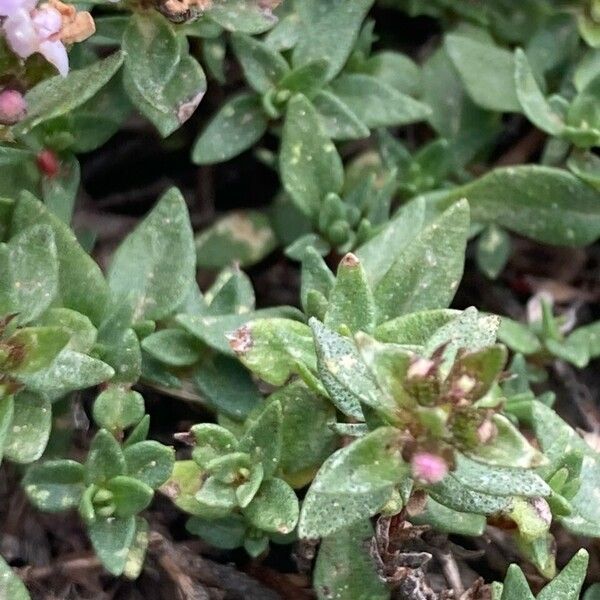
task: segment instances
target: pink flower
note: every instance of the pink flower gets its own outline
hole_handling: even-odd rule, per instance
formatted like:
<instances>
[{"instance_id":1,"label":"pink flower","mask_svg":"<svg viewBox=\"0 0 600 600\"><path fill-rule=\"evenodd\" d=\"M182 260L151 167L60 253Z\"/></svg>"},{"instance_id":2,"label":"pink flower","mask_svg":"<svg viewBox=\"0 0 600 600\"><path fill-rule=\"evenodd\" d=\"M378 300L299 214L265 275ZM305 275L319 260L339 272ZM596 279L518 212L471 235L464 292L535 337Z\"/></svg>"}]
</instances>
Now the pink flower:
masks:
<instances>
[{"instance_id":1,"label":"pink flower","mask_svg":"<svg viewBox=\"0 0 600 600\"><path fill-rule=\"evenodd\" d=\"M68 58L66 49L63 43L57 38L62 26L62 18L60 12L48 5L35 9L35 0L0 0L0 15L6 17L2 27L9 46L15 54L22 58L27 58L36 52L42 54L50 63L54 65L62 76L66 76L68 72Z\"/></svg>"},{"instance_id":2,"label":"pink flower","mask_svg":"<svg viewBox=\"0 0 600 600\"><path fill-rule=\"evenodd\" d=\"M427 452L418 452L412 457L411 466L413 478L419 482L425 484L432 484L440 482L448 473L448 466L444 459L434 454Z\"/></svg>"},{"instance_id":3,"label":"pink flower","mask_svg":"<svg viewBox=\"0 0 600 600\"><path fill-rule=\"evenodd\" d=\"M10 89L5 89L0 92L0 124L9 125L15 124L25 116L27 108L27 104L22 94L16 90Z\"/></svg>"}]
</instances>

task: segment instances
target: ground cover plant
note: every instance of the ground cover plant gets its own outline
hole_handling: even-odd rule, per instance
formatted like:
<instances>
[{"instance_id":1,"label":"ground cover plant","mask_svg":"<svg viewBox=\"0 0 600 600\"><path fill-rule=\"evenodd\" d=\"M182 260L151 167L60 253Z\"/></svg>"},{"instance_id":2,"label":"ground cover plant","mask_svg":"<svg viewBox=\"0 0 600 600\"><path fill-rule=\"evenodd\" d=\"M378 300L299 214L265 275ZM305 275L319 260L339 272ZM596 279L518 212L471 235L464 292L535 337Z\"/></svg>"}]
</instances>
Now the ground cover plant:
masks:
<instances>
[{"instance_id":1,"label":"ground cover plant","mask_svg":"<svg viewBox=\"0 0 600 600\"><path fill-rule=\"evenodd\" d=\"M331 599L591 600L600 597L600 378L600 284L600 4L595 0L455 0L160 0L148 2L0 0L0 599Z\"/></svg>"}]
</instances>

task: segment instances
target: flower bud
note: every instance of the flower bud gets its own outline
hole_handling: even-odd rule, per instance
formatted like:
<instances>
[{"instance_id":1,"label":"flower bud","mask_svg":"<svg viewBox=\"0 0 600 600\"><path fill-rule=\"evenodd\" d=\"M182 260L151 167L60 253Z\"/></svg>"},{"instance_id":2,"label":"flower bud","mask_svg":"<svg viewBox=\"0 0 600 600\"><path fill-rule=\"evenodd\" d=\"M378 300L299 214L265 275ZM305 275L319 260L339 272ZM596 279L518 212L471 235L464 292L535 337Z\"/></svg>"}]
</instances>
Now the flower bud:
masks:
<instances>
[{"instance_id":1,"label":"flower bud","mask_svg":"<svg viewBox=\"0 0 600 600\"><path fill-rule=\"evenodd\" d=\"M27 104L22 94L16 90L12 89L5 89L0 92L0 124L7 125L11 125L16 123L26 116Z\"/></svg>"},{"instance_id":2,"label":"flower bud","mask_svg":"<svg viewBox=\"0 0 600 600\"><path fill-rule=\"evenodd\" d=\"M39 171L45 176L51 178L55 177L58 173L60 169L59 161L56 155L52 150L44 149L38 153L36 160Z\"/></svg>"},{"instance_id":3,"label":"flower bud","mask_svg":"<svg viewBox=\"0 0 600 600\"><path fill-rule=\"evenodd\" d=\"M432 484L440 482L448 473L448 466L445 460L440 456L427 452L418 452L411 458L411 467L413 478L423 484Z\"/></svg>"}]
</instances>

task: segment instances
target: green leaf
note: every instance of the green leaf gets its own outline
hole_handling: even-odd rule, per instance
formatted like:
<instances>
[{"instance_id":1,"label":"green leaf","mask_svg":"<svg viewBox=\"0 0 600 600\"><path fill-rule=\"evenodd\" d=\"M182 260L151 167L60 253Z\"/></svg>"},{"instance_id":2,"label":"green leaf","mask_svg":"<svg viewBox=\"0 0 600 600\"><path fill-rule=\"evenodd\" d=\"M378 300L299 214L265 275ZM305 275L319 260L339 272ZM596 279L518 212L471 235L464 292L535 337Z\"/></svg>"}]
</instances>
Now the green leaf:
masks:
<instances>
[{"instance_id":1,"label":"green leaf","mask_svg":"<svg viewBox=\"0 0 600 600\"><path fill-rule=\"evenodd\" d=\"M326 326L339 332L341 327L347 327L350 333L361 331L371 333L375 325L376 317L376 308L371 290L363 267L357 256L348 253L339 264L335 284L329 296L329 303L324 322Z\"/></svg>"},{"instance_id":2,"label":"green leaf","mask_svg":"<svg viewBox=\"0 0 600 600\"><path fill-rule=\"evenodd\" d=\"M261 41L244 34L237 33L232 35L231 39L234 52L243 69L246 79L251 87L258 93L265 93L270 89L275 88L277 84L290 70L288 63L279 53L271 49L268 45Z\"/></svg>"},{"instance_id":3,"label":"green leaf","mask_svg":"<svg viewBox=\"0 0 600 600\"><path fill-rule=\"evenodd\" d=\"M261 402L262 397L249 372L234 359L219 354L208 358L195 368L191 378L195 386L213 408L219 413L224 414L236 420L242 420L247 417L251 410Z\"/></svg>"},{"instance_id":4,"label":"green leaf","mask_svg":"<svg viewBox=\"0 0 600 600\"><path fill-rule=\"evenodd\" d=\"M336 448L337 436L329 426L335 417L335 409L324 397L315 393L300 381L294 381L271 395L268 400L279 402L282 408L282 423L281 428L282 440L279 470L282 478L295 488L301 488L309 483L322 463Z\"/></svg>"},{"instance_id":5,"label":"green leaf","mask_svg":"<svg viewBox=\"0 0 600 600\"><path fill-rule=\"evenodd\" d=\"M462 276L465 250L469 229L469 205L466 200L461 200L422 230L416 238L396 256L396 260L379 282L375 290L375 299L378 309L380 321L385 321L403 314L447 306L451 302Z\"/></svg>"},{"instance_id":6,"label":"green leaf","mask_svg":"<svg viewBox=\"0 0 600 600\"><path fill-rule=\"evenodd\" d=\"M175 454L173 449L158 442L151 440L146 441L142 441L128 445L123 452L125 460L126 470L127 475L132 477L144 483L152 489L156 489L165 483L171 475L175 460Z\"/></svg>"},{"instance_id":7,"label":"green leaf","mask_svg":"<svg viewBox=\"0 0 600 600\"><path fill-rule=\"evenodd\" d=\"M569 158L567 162L568 168L577 176L600 192L600 157L591 152L586 152L584 153L573 153Z\"/></svg>"},{"instance_id":8,"label":"green leaf","mask_svg":"<svg viewBox=\"0 0 600 600\"><path fill-rule=\"evenodd\" d=\"M480 537L484 534L486 526L486 518L482 515L469 513L459 512L437 502L432 498L428 496L424 511L416 515L411 517L411 522L417 525L429 525L435 530L441 532L466 536Z\"/></svg>"},{"instance_id":9,"label":"green leaf","mask_svg":"<svg viewBox=\"0 0 600 600\"><path fill-rule=\"evenodd\" d=\"M491 417L497 432L492 441L479 447L472 453L472 458L492 465L501 466L530 468L538 466L544 462L543 455L535 448L529 442L509 420L502 415L497 414Z\"/></svg>"},{"instance_id":10,"label":"green leaf","mask_svg":"<svg viewBox=\"0 0 600 600\"><path fill-rule=\"evenodd\" d=\"M346 140L363 139L369 136L369 129L342 100L328 90L320 90L312 100L312 102L319 115L323 129L326 135L333 140Z\"/></svg>"},{"instance_id":11,"label":"green leaf","mask_svg":"<svg viewBox=\"0 0 600 600\"><path fill-rule=\"evenodd\" d=\"M177 507L187 513L202 515L202 509L195 497L201 486L203 481L203 472L196 462L192 460L175 461L171 476L166 483L162 486L160 491L172 500Z\"/></svg>"},{"instance_id":12,"label":"green leaf","mask_svg":"<svg viewBox=\"0 0 600 600\"><path fill-rule=\"evenodd\" d=\"M295 68L286 75L279 81L278 88L283 92L301 93L307 98L312 101L315 95L322 89L326 82L328 65L324 59L316 60Z\"/></svg>"},{"instance_id":13,"label":"green leaf","mask_svg":"<svg viewBox=\"0 0 600 600\"><path fill-rule=\"evenodd\" d=\"M105 428L114 434L121 432L125 429L137 424L143 418L145 410L143 397L138 392L117 386L112 386L99 394L94 402L93 411L93 417L99 427Z\"/></svg>"},{"instance_id":14,"label":"green leaf","mask_svg":"<svg viewBox=\"0 0 600 600\"><path fill-rule=\"evenodd\" d=\"M23 135L39 124L59 116L64 115L81 105L94 96L96 92L109 82L122 65L124 57L124 53L119 51L104 59L93 62L90 66L80 69L71 71L67 77L57 75L43 81L30 90L26 95L28 107L27 117L18 123L13 129L15 135Z\"/></svg>"},{"instance_id":15,"label":"green leaf","mask_svg":"<svg viewBox=\"0 0 600 600\"><path fill-rule=\"evenodd\" d=\"M495 223L517 233L527 236L541 242L555 245L578 246L587 245L600 237L600 195L595 189L564 170L535 165L524 165L496 169L469 184L455 188L450 192L441 194L438 198L440 205L447 206L449 202L454 202L464 198L468 198L473 222L486 223Z\"/></svg>"},{"instance_id":16,"label":"green leaf","mask_svg":"<svg viewBox=\"0 0 600 600\"><path fill-rule=\"evenodd\" d=\"M537 600L552 600L560 598L560 600L578 600L580 596L580 590L585 579L589 556L587 550L581 549L574 555L558 576L545 586L537 596Z\"/></svg>"},{"instance_id":17,"label":"green leaf","mask_svg":"<svg viewBox=\"0 0 600 600\"><path fill-rule=\"evenodd\" d=\"M217 269L222 268L236 262L242 267L251 266L259 262L274 250L278 244L277 239L268 218L264 213L253 210L233 211L219 219L207 229L203 231L195 238L197 256L197 265L204 268Z\"/></svg>"},{"instance_id":18,"label":"green leaf","mask_svg":"<svg viewBox=\"0 0 600 600\"><path fill-rule=\"evenodd\" d=\"M113 256L108 278L111 289L119 296L130 300L134 307L134 320L152 319L158 320L170 315L173 310L178 307L183 296L195 280L195 254L193 235L185 202L178 190L172 188L163 195L156 206L142 222L121 244Z\"/></svg>"},{"instance_id":19,"label":"green leaf","mask_svg":"<svg viewBox=\"0 0 600 600\"><path fill-rule=\"evenodd\" d=\"M406 125L412 123L425 120L430 116L431 110L428 106L398 91L393 87L368 74L342 74L331 83L331 91L357 116L360 121L370 128Z\"/></svg>"},{"instance_id":20,"label":"green leaf","mask_svg":"<svg viewBox=\"0 0 600 600\"><path fill-rule=\"evenodd\" d=\"M376 572L375 564L368 550L368 544L373 536L373 530L369 521L364 520L357 523L352 527L342 529L332 536L324 539L321 543L315 566L314 579L313 584L319 600L389 600L390 592L385 584L378 576Z\"/></svg>"},{"instance_id":21,"label":"green leaf","mask_svg":"<svg viewBox=\"0 0 600 600\"><path fill-rule=\"evenodd\" d=\"M137 579L142 570L149 540L149 524L145 519L138 517L135 519L136 527L133 541L129 548L126 562L123 571L123 575L129 579Z\"/></svg>"},{"instance_id":22,"label":"green leaf","mask_svg":"<svg viewBox=\"0 0 600 600\"><path fill-rule=\"evenodd\" d=\"M460 311L449 309L433 309L435 310L421 311L401 316L381 324L375 329L375 336L377 340L384 342L406 345L411 345L424 346L437 330L450 323L460 315Z\"/></svg>"},{"instance_id":23,"label":"green leaf","mask_svg":"<svg viewBox=\"0 0 600 600\"><path fill-rule=\"evenodd\" d=\"M228 337L251 322L256 323L261 320L291 321L293 319L302 319L303 315L296 308L282 306L268 309L263 309L252 312L246 312L242 314L232 314L213 316L178 315L175 320L187 331L218 352L232 356L235 355Z\"/></svg>"},{"instance_id":24,"label":"green leaf","mask_svg":"<svg viewBox=\"0 0 600 600\"><path fill-rule=\"evenodd\" d=\"M265 134L268 126L268 120L264 113L260 99L256 94L244 93L234 97L221 106L219 112L215 115L201 135L197 138L192 151L192 161L197 164L211 164L225 161L231 159L252 146Z\"/></svg>"},{"instance_id":25,"label":"green leaf","mask_svg":"<svg viewBox=\"0 0 600 600\"><path fill-rule=\"evenodd\" d=\"M2 282L0 290L0 314L19 313L18 320L21 324L30 322L44 312L56 297L58 290L58 263L57 252L52 229L46 225L35 225L22 231L12 238L6 246L0 248L0 262L2 273Z\"/></svg>"},{"instance_id":26,"label":"green leaf","mask_svg":"<svg viewBox=\"0 0 600 600\"><path fill-rule=\"evenodd\" d=\"M9 433L13 418L14 412L14 398L10 395L6 395L0 399L0 460L2 457L5 441Z\"/></svg>"},{"instance_id":27,"label":"green leaf","mask_svg":"<svg viewBox=\"0 0 600 600\"><path fill-rule=\"evenodd\" d=\"M244 540L247 528L246 521L243 516L235 513L226 517L219 519L204 519L200 517L191 517L186 524L186 529L192 534L198 536L211 545L222 549L229 550L237 548L243 545Z\"/></svg>"},{"instance_id":28,"label":"green leaf","mask_svg":"<svg viewBox=\"0 0 600 600\"><path fill-rule=\"evenodd\" d=\"M466 487L481 493L499 496L545 497L550 495L551 490L541 477L531 469L502 467L481 464L481 463L467 458L462 455L457 455L457 469L452 472L452 477Z\"/></svg>"},{"instance_id":29,"label":"green leaf","mask_svg":"<svg viewBox=\"0 0 600 600\"><path fill-rule=\"evenodd\" d=\"M398 255L411 244L412 240L416 237L423 228L425 216L425 204L422 199L416 199L401 207L395 215L386 225L383 229L357 250L356 254L362 263L367 276L372 285L380 281L394 263Z\"/></svg>"},{"instance_id":30,"label":"green leaf","mask_svg":"<svg viewBox=\"0 0 600 600\"><path fill-rule=\"evenodd\" d=\"M302 507L299 524L299 537L312 539L326 537L376 514L389 499L395 486L408 476L408 468L402 460L400 453L401 447L398 430L390 427L382 427L334 453L323 465L317 474L306 496Z\"/></svg>"},{"instance_id":31,"label":"green leaf","mask_svg":"<svg viewBox=\"0 0 600 600\"><path fill-rule=\"evenodd\" d=\"M242 512L250 524L260 530L273 533L288 534L294 529L298 520L299 507L295 492L286 482L278 478L272 478L264 481L251 502Z\"/></svg>"},{"instance_id":32,"label":"green leaf","mask_svg":"<svg viewBox=\"0 0 600 600\"><path fill-rule=\"evenodd\" d=\"M283 130L280 157L280 166L281 176L284 187L296 205L306 216L314 218L318 214L322 200L328 193L341 191L344 175L342 162L334 145L323 131L317 111L303 95L296 95L289 101Z\"/></svg>"},{"instance_id":33,"label":"green leaf","mask_svg":"<svg viewBox=\"0 0 600 600\"><path fill-rule=\"evenodd\" d=\"M87 484L103 484L114 478L125 473L126 468L126 464L124 456L120 446L111 433L104 429L100 429L96 434L91 444L85 465L85 480Z\"/></svg>"},{"instance_id":34,"label":"green leaf","mask_svg":"<svg viewBox=\"0 0 600 600\"><path fill-rule=\"evenodd\" d=\"M328 329L313 317L310 322L314 337L320 378L325 386L334 405L345 414L362 421L363 415L360 402L377 409L383 409L387 408L385 401L378 392L376 383L360 355L353 340L342 336Z\"/></svg>"},{"instance_id":35,"label":"green leaf","mask_svg":"<svg viewBox=\"0 0 600 600\"><path fill-rule=\"evenodd\" d=\"M102 519L98 519L92 522L88 526L88 531L94 550L104 566L112 575L117 576L123 573L127 561L129 549L134 541L136 530L136 521L134 517L130 517L124 519L118 518Z\"/></svg>"},{"instance_id":36,"label":"green leaf","mask_svg":"<svg viewBox=\"0 0 600 600\"><path fill-rule=\"evenodd\" d=\"M61 161L61 166L59 174L53 178L45 177L42 180L42 199L51 212L56 215L59 219L68 225L71 221L75 202L80 183L80 168L79 163L74 156L69 156ZM86 133L77 131L80 136Z\"/></svg>"},{"instance_id":37,"label":"green leaf","mask_svg":"<svg viewBox=\"0 0 600 600\"><path fill-rule=\"evenodd\" d=\"M48 326L62 329L70 338L66 347L77 352L87 353L91 350L95 343L97 335L97 331L88 317L76 311L66 308L49 308L37 322L40 325Z\"/></svg>"},{"instance_id":38,"label":"green leaf","mask_svg":"<svg viewBox=\"0 0 600 600\"><path fill-rule=\"evenodd\" d=\"M14 412L11 425L4 443L4 456L11 461L22 464L30 463L40 458L46 447L50 434L52 423L52 410L50 404L46 399L27 391L22 391L14 397Z\"/></svg>"},{"instance_id":39,"label":"green leaf","mask_svg":"<svg viewBox=\"0 0 600 600\"><path fill-rule=\"evenodd\" d=\"M498 339L514 351L527 355L539 352L542 348L541 344L537 337L528 326L508 318L509 317L502 317L498 331Z\"/></svg>"},{"instance_id":40,"label":"green leaf","mask_svg":"<svg viewBox=\"0 0 600 600\"><path fill-rule=\"evenodd\" d=\"M119 518L126 518L136 515L147 507L153 499L153 489L146 484L131 477L125 476L117 476L108 481L104 487L113 494L113 501L115 505L115 515Z\"/></svg>"},{"instance_id":41,"label":"green leaf","mask_svg":"<svg viewBox=\"0 0 600 600\"><path fill-rule=\"evenodd\" d=\"M7 563L0 556L0 582L2 582L2 587L0 590L0 600L30 600L30 596L25 585Z\"/></svg>"},{"instance_id":42,"label":"green leaf","mask_svg":"<svg viewBox=\"0 0 600 600\"><path fill-rule=\"evenodd\" d=\"M578 328L566 338L566 344L573 347L580 348L585 354L590 359L600 356L600 321L584 326Z\"/></svg>"},{"instance_id":43,"label":"green leaf","mask_svg":"<svg viewBox=\"0 0 600 600\"><path fill-rule=\"evenodd\" d=\"M420 69L413 61L413 60L404 54L398 52L388 51L382 51L374 54L361 66L361 70L382 82L394 88L401 93L413 96L417 95L421 92L422 80Z\"/></svg>"},{"instance_id":44,"label":"green leaf","mask_svg":"<svg viewBox=\"0 0 600 600\"><path fill-rule=\"evenodd\" d=\"M1 366L4 370L21 377L33 374L51 366L53 362L69 341L68 333L58 327L29 327L19 329L5 341L10 350L6 362Z\"/></svg>"},{"instance_id":45,"label":"green leaf","mask_svg":"<svg viewBox=\"0 0 600 600\"><path fill-rule=\"evenodd\" d=\"M514 60L515 62L515 71L516 93L523 111L530 121L543 131L555 136L559 136L564 132L565 124L561 116L554 111L543 95L538 85L533 72L526 55L519 47L515 52Z\"/></svg>"},{"instance_id":46,"label":"green leaf","mask_svg":"<svg viewBox=\"0 0 600 600\"><path fill-rule=\"evenodd\" d=\"M344 0L306 0L296 5L301 21L301 33L293 52L292 59L294 66L300 66L319 59L326 59L329 65L328 74L328 80L332 79L337 75L344 65L358 36L361 24L374 0L354 0L350 5Z\"/></svg>"},{"instance_id":47,"label":"green leaf","mask_svg":"<svg viewBox=\"0 0 600 600\"><path fill-rule=\"evenodd\" d=\"M206 79L199 64L188 54L185 44L181 44L171 24L156 12L137 13L130 21L123 37L123 49L126 54L125 63L124 86L133 103L144 115L150 119L164 137L173 132L190 117L206 91Z\"/></svg>"},{"instance_id":48,"label":"green leaf","mask_svg":"<svg viewBox=\"0 0 600 600\"><path fill-rule=\"evenodd\" d=\"M599 485L600 479L600 455L592 450L579 435L550 408L537 401L527 403L526 420L533 429L543 452L550 463L543 466L538 470L545 476L552 475L562 464L565 454L565 448L584 455L580 476L580 485L575 494L569 500L573 510L571 514L560 518L561 523L570 531L577 534L595 536L600 534L600 506L596 503L590 501Z\"/></svg>"},{"instance_id":49,"label":"green leaf","mask_svg":"<svg viewBox=\"0 0 600 600\"><path fill-rule=\"evenodd\" d=\"M144 338L142 342L142 348L154 358L168 366L177 367L183 367L192 365L200 359L202 355L202 350L196 338L187 332L180 329L163 329Z\"/></svg>"},{"instance_id":50,"label":"green leaf","mask_svg":"<svg viewBox=\"0 0 600 600\"><path fill-rule=\"evenodd\" d=\"M479 238L477 244L476 257L478 266L489 279L496 279L505 267L511 254L511 239L507 232L501 228L492 224L487 227Z\"/></svg>"},{"instance_id":51,"label":"green leaf","mask_svg":"<svg viewBox=\"0 0 600 600\"><path fill-rule=\"evenodd\" d=\"M240 439L237 448L239 452L245 452L251 455L253 459L262 462L265 479L272 477L278 466L281 454L282 444L282 408L279 402L275 401L268 404L256 419L250 422L244 434Z\"/></svg>"},{"instance_id":52,"label":"green leaf","mask_svg":"<svg viewBox=\"0 0 600 600\"><path fill-rule=\"evenodd\" d=\"M306 324L288 319L273 318L252 321L237 331L231 343L240 361L251 371L270 384L279 386L284 384L292 374L304 374L306 370L316 373L316 359L313 340L310 329Z\"/></svg>"},{"instance_id":53,"label":"green leaf","mask_svg":"<svg viewBox=\"0 0 600 600\"><path fill-rule=\"evenodd\" d=\"M59 266L59 297L63 307L70 308L89 317L94 325L98 325L102 319L108 302L109 291L102 272L95 262L81 247L70 228L49 211L44 205L29 194L22 194L15 207L11 229L13 236L33 225L48 225L52 229L56 246Z\"/></svg>"},{"instance_id":54,"label":"green leaf","mask_svg":"<svg viewBox=\"0 0 600 600\"><path fill-rule=\"evenodd\" d=\"M101 361L80 353L65 348L48 368L30 375L23 375L19 378L26 384L29 390L36 392L51 400L54 400L70 392L91 387L108 381L114 376L114 370L108 365Z\"/></svg>"},{"instance_id":55,"label":"green leaf","mask_svg":"<svg viewBox=\"0 0 600 600\"><path fill-rule=\"evenodd\" d=\"M227 31L248 33L249 34L257 34L262 33L270 29L277 21L267 6L267 8L258 0L230 0L223 4L215 3L205 14Z\"/></svg>"},{"instance_id":56,"label":"green leaf","mask_svg":"<svg viewBox=\"0 0 600 600\"><path fill-rule=\"evenodd\" d=\"M84 490L84 466L72 460L55 460L36 464L28 468L22 483L23 487L31 503L41 510L48 512L58 512L77 507Z\"/></svg>"},{"instance_id":57,"label":"green leaf","mask_svg":"<svg viewBox=\"0 0 600 600\"><path fill-rule=\"evenodd\" d=\"M451 34L446 36L445 47L465 86L470 96L477 105L490 110L502 112L520 112L521 108L515 91L514 74L515 68L513 55L508 51L496 46L490 41L484 41L463 35Z\"/></svg>"},{"instance_id":58,"label":"green leaf","mask_svg":"<svg viewBox=\"0 0 600 600\"><path fill-rule=\"evenodd\" d=\"M535 600L535 598L531 592L527 581L522 571L519 566L515 564L511 564L508 568L507 574L505 578L504 585L500 599L501 600Z\"/></svg>"}]
</instances>

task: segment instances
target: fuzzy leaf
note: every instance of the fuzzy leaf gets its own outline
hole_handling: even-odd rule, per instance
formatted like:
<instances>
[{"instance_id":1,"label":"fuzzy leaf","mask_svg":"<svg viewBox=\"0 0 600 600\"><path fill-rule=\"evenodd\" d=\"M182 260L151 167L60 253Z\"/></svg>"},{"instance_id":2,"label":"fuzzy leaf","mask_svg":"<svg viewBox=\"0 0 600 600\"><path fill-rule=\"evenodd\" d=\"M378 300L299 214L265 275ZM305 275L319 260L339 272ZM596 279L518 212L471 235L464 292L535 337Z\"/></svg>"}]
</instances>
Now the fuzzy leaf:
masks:
<instances>
[{"instance_id":1,"label":"fuzzy leaf","mask_svg":"<svg viewBox=\"0 0 600 600\"><path fill-rule=\"evenodd\" d=\"M314 579L314 587L319 600L388 600L391 593L377 575L374 562L368 551L368 545L373 535L373 530L369 521L364 520L351 527L340 530L335 535L325 538L321 543L315 566Z\"/></svg>"},{"instance_id":2,"label":"fuzzy leaf","mask_svg":"<svg viewBox=\"0 0 600 600\"><path fill-rule=\"evenodd\" d=\"M232 212L218 220L211 226L195 237L197 256L197 263L199 267L214 269L222 268L237 262L242 267L250 266L259 262L274 250L277 245L277 239L267 216L260 211L247 210Z\"/></svg>"},{"instance_id":3,"label":"fuzzy leaf","mask_svg":"<svg viewBox=\"0 0 600 600\"><path fill-rule=\"evenodd\" d=\"M100 393L94 402L93 411L93 418L99 426L106 429L115 434L136 424L143 418L145 410L143 397L138 392L115 386L112 386Z\"/></svg>"},{"instance_id":4,"label":"fuzzy leaf","mask_svg":"<svg viewBox=\"0 0 600 600\"><path fill-rule=\"evenodd\" d=\"M514 60L512 54L488 41L479 40L456 34L446 35L445 47L469 94L476 104L487 109L502 112L520 112L521 108L515 91L514 74Z\"/></svg>"},{"instance_id":5,"label":"fuzzy leaf","mask_svg":"<svg viewBox=\"0 0 600 600\"><path fill-rule=\"evenodd\" d=\"M85 466L85 479L87 484L103 484L115 477L124 474L126 469L126 465L122 450L119 444L111 434L106 429L101 429L97 433L91 443Z\"/></svg>"},{"instance_id":6,"label":"fuzzy leaf","mask_svg":"<svg viewBox=\"0 0 600 600\"><path fill-rule=\"evenodd\" d=\"M12 422L4 443L4 456L14 462L22 464L30 463L40 458L46 447L50 434L52 423L52 411L50 403L42 397L27 391L23 391L15 396Z\"/></svg>"},{"instance_id":7,"label":"fuzzy leaf","mask_svg":"<svg viewBox=\"0 0 600 600\"><path fill-rule=\"evenodd\" d=\"M48 512L58 512L77 507L84 490L84 466L72 460L55 460L39 463L29 467L22 483L24 489L29 499L38 509Z\"/></svg>"},{"instance_id":8,"label":"fuzzy leaf","mask_svg":"<svg viewBox=\"0 0 600 600\"><path fill-rule=\"evenodd\" d=\"M97 519L88 525L88 531L94 550L104 566L112 575L119 576L123 571L127 562L128 554L130 548L135 539L136 525L136 521L133 516L128 518L123 518Z\"/></svg>"},{"instance_id":9,"label":"fuzzy leaf","mask_svg":"<svg viewBox=\"0 0 600 600\"><path fill-rule=\"evenodd\" d=\"M328 536L372 516L379 511L390 497L394 487L408 476L408 469L400 455L399 431L390 427L382 427L334 453L323 465L317 474L306 496L302 507L299 524L299 537L311 539Z\"/></svg>"},{"instance_id":10,"label":"fuzzy leaf","mask_svg":"<svg viewBox=\"0 0 600 600\"><path fill-rule=\"evenodd\" d=\"M286 60L277 52L261 41L246 35L238 33L232 36L232 46L236 56L241 65L249 85L258 93L264 93L273 88L290 70Z\"/></svg>"},{"instance_id":11,"label":"fuzzy leaf","mask_svg":"<svg viewBox=\"0 0 600 600\"><path fill-rule=\"evenodd\" d=\"M41 123L68 113L88 100L110 80L123 64L124 53L119 51L104 59L93 62L90 66L80 69L71 71L67 77L57 75L43 81L30 90L26 96L28 108L27 117L19 122L13 130L17 135L23 135Z\"/></svg>"},{"instance_id":12,"label":"fuzzy leaf","mask_svg":"<svg viewBox=\"0 0 600 600\"><path fill-rule=\"evenodd\" d=\"M156 489L166 482L172 472L175 459L174 449L152 440L147 440L129 445L124 449L123 453L125 461L127 475L131 476L147 485L152 489Z\"/></svg>"},{"instance_id":13,"label":"fuzzy leaf","mask_svg":"<svg viewBox=\"0 0 600 600\"><path fill-rule=\"evenodd\" d=\"M62 306L72 309L89 317L94 325L99 325L108 304L109 290L101 270L92 258L88 256L78 242L70 228L61 221L42 204L29 194L23 194L15 206L11 230L14 235L33 225L45 224L51 227L53 231L59 265L59 294Z\"/></svg>"},{"instance_id":14,"label":"fuzzy leaf","mask_svg":"<svg viewBox=\"0 0 600 600\"><path fill-rule=\"evenodd\" d=\"M351 254L347 254L339 264L335 284L329 296L329 303L324 322L327 327L337 331L344 326L352 333L360 331L371 333L374 327L376 318L376 308L371 289L367 280L365 272L358 258Z\"/></svg>"},{"instance_id":15,"label":"fuzzy leaf","mask_svg":"<svg viewBox=\"0 0 600 600\"><path fill-rule=\"evenodd\" d=\"M299 507L295 492L286 482L278 478L265 480L251 502L243 512L249 523L258 529L273 533L288 534L294 529L298 520Z\"/></svg>"},{"instance_id":16,"label":"fuzzy leaf","mask_svg":"<svg viewBox=\"0 0 600 600\"><path fill-rule=\"evenodd\" d=\"M335 147L323 131L318 114L312 104L303 95L296 95L289 101L283 130L280 157L280 166L281 176L284 187L296 205L306 216L314 218L318 214L321 203L326 194L339 192L343 183L343 165Z\"/></svg>"},{"instance_id":17,"label":"fuzzy leaf","mask_svg":"<svg viewBox=\"0 0 600 600\"><path fill-rule=\"evenodd\" d=\"M350 5L344 0L307 0L297 5L302 25L301 34L293 52L293 66L303 65L316 60L324 58L328 61L328 80L333 79L342 68L346 61L358 35L361 24L367 12L373 3L373 0L354 0ZM336 35L331 35L334 30Z\"/></svg>"},{"instance_id":18,"label":"fuzzy leaf","mask_svg":"<svg viewBox=\"0 0 600 600\"><path fill-rule=\"evenodd\" d=\"M398 126L425 120L430 116L431 110L427 105L414 99L372 76L363 74L343 74L331 83L331 90L357 117L360 121L370 128Z\"/></svg>"},{"instance_id":19,"label":"fuzzy leaf","mask_svg":"<svg viewBox=\"0 0 600 600\"><path fill-rule=\"evenodd\" d=\"M181 302L181 298L188 290L195 278L195 254L193 235L185 202L180 193L174 187L163 195L156 206L142 222L120 245L113 257L108 279L111 289L119 296L130 299L134 307L134 320L150 319L155 320L168 316Z\"/></svg>"},{"instance_id":20,"label":"fuzzy leaf","mask_svg":"<svg viewBox=\"0 0 600 600\"><path fill-rule=\"evenodd\" d=\"M3 585L0 589L0 600L30 600L30 596L24 584L18 576L4 560L1 556L0 559L0 581Z\"/></svg>"},{"instance_id":21,"label":"fuzzy leaf","mask_svg":"<svg viewBox=\"0 0 600 600\"><path fill-rule=\"evenodd\" d=\"M0 247L0 268L3 275L0 290L0 314L19 313L18 319L21 324L28 323L44 312L56 297L58 290L58 262L56 246L52 229L46 225L35 225L22 231L11 239L5 247Z\"/></svg>"},{"instance_id":22,"label":"fuzzy leaf","mask_svg":"<svg viewBox=\"0 0 600 600\"><path fill-rule=\"evenodd\" d=\"M255 94L243 93L227 101L213 118L201 135L197 138L192 151L192 160L197 164L209 164L221 162L231 159L249 148L261 138L267 130L268 122L261 105L259 97Z\"/></svg>"},{"instance_id":23,"label":"fuzzy leaf","mask_svg":"<svg viewBox=\"0 0 600 600\"><path fill-rule=\"evenodd\" d=\"M445 212L432 223L423 229L415 239L397 255L394 263L375 287L375 300L378 308L380 321L385 321L403 314L434 308L445 307L451 302L462 276L465 250L469 227L469 205L463 199Z\"/></svg>"}]
</instances>

